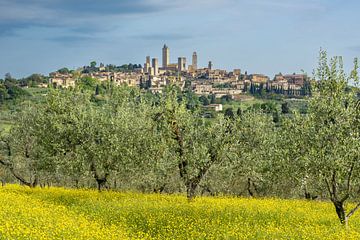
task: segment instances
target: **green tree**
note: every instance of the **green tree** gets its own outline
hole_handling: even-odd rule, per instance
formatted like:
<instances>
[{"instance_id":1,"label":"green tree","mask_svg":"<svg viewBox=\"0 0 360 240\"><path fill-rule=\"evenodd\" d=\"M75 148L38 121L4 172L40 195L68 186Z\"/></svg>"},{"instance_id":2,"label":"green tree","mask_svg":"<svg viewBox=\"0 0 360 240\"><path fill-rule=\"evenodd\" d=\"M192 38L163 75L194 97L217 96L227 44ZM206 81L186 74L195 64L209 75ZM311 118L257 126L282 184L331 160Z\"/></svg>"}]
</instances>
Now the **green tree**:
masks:
<instances>
[{"instance_id":1,"label":"green tree","mask_svg":"<svg viewBox=\"0 0 360 240\"><path fill-rule=\"evenodd\" d=\"M97 84L95 90L95 96L101 95L100 94L100 88L99 84Z\"/></svg>"},{"instance_id":2,"label":"green tree","mask_svg":"<svg viewBox=\"0 0 360 240\"><path fill-rule=\"evenodd\" d=\"M318 87L314 89L313 96L310 100L308 114L304 116L304 120L300 122L303 126L302 137L302 141L307 143L305 147L309 149L305 152L300 154L307 156L302 157L299 168L311 178L317 179L321 187L327 190L329 197L333 204L340 221L344 225L348 225L348 220L360 206L360 203L347 212L345 204L350 198L353 201L359 201L356 192L357 190L355 186L359 183L360 172L359 155L360 144L359 137L359 109L355 91L348 89L349 80L358 84L358 63L356 58L355 60L354 69L348 78L344 73L342 61L341 57L335 57L331 59L329 64L325 51L321 51L319 65L315 75Z\"/></svg>"},{"instance_id":3,"label":"green tree","mask_svg":"<svg viewBox=\"0 0 360 240\"><path fill-rule=\"evenodd\" d=\"M273 117L273 122L275 123L279 123L280 121L280 116L278 111L276 110L272 113Z\"/></svg>"},{"instance_id":4,"label":"green tree","mask_svg":"<svg viewBox=\"0 0 360 240\"><path fill-rule=\"evenodd\" d=\"M277 107L275 102L271 101L271 102L262 103L260 106L261 110L265 113L269 114L273 114L277 112Z\"/></svg>"},{"instance_id":5,"label":"green tree","mask_svg":"<svg viewBox=\"0 0 360 240\"><path fill-rule=\"evenodd\" d=\"M242 109L241 108L240 106L239 108L238 108L236 113L239 118L243 113Z\"/></svg>"},{"instance_id":6,"label":"green tree","mask_svg":"<svg viewBox=\"0 0 360 240\"><path fill-rule=\"evenodd\" d=\"M23 87L24 86L35 87L42 83L47 83L47 79L42 75L41 74L37 74L35 73L23 79L19 80L19 85Z\"/></svg>"},{"instance_id":7,"label":"green tree","mask_svg":"<svg viewBox=\"0 0 360 240\"><path fill-rule=\"evenodd\" d=\"M100 106L91 102L91 92L71 91L53 90L49 93L43 106L37 108L39 112L32 116L32 124L23 124L26 128L31 129L36 139L36 145L41 155L37 158L42 159L52 175L61 175L65 185L72 185L67 181L73 181L76 187L84 179L90 176L94 179L99 190L109 186L109 179L119 173L125 172L131 169L138 169L148 161L153 160L156 155L153 150L156 142L152 137L157 137L152 133L153 129L150 104L144 103L138 91L123 87L115 87L104 103Z\"/></svg>"},{"instance_id":8,"label":"green tree","mask_svg":"<svg viewBox=\"0 0 360 240\"><path fill-rule=\"evenodd\" d=\"M84 90L95 91L97 87L100 83L100 81L94 78L92 78L87 76L85 77L79 77L77 81L76 82L77 87L80 89Z\"/></svg>"},{"instance_id":9,"label":"green tree","mask_svg":"<svg viewBox=\"0 0 360 240\"><path fill-rule=\"evenodd\" d=\"M227 133L231 127L231 123L220 116L212 121L208 122L198 117L198 113L189 111L185 108L186 103L179 103L177 100L177 91L171 88L165 95L162 101L162 110L159 114L162 120L161 122L163 135L167 140L167 144L172 157L173 162L177 165L180 177L185 186L187 194L187 198L191 200L196 196L196 192L201 182L211 168L215 165L221 162L231 145L230 139L231 135Z\"/></svg>"},{"instance_id":10,"label":"green tree","mask_svg":"<svg viewBox=\"0 0 360 240\"><path fill-rule=\"evenodd\" d=\"M71 71L67 68L66 67L62 68L56 71L62 74L69 74L70 72Z\"/></svg>"},{"instance_id":11,"label":"green tree","mask_svg":"<svg viewBox=\"0 0 360 240\"><path fill-rule=\"evenodd\" d=\"M284 114L288 114L290 111L288 102L285 102L281 104L281 113Z\"/></svg>"},{"instance_id":12,"label":"green tree","mask_svg":"<svg viewBox=\"0 0 360 240\"><path fill-rule=\"evenodd\" d=\"M222 104L225 104L232 101L232 96L230 95L225 95L221 97L221 100Z\"/></svg>"},{"instance_id":13,"label":"green tree","mask_svg":"<svg viewBox=\"0 0 360 240\"><path fill-rule=\"evenodd\" d=\"M16 78L15 80L10 73L6 73L5 75L5 79L4 77L5 83L6 81L15 83Z\"/></svg>"},{"instance_id":14,"label":"green tree","mask_svg":"<svg viewBox=\"0 0 360 240\"><path fill-rule=\"evenodd\" d=\"M0 164L7 169L8 169L12 176L22 184L30 187L34 187L38 185L40 179L47 168L45 160L41 156L41 149L38 144L38 139L33 127L35 124L35 119L38 114L38 109L35 107L31 107L26 109L23 113L18 114L10 131L4 135L0 135Z\"/></svg>"},{"instance_id":15,"label":"green tree","mask_svg":"<svg viewBox=\"0 0 360 240\"><path fill-rule=\"evenodd\" d=\"M209 100L208 100L207 96L203 95L199 97L199 101L203 104L202 105L206 106L210 104Z\"/></svg>"},{"instance_id":16,"label":"green tree","mask_svg":"<svg viewBox=\"0 0 360 240\"><path fill-rule=\"evenodd\" d=\"M271 193L269 190L273 184L272 180L269 176L274 175L269 171L276 166L273 156L274 152L273 150L276 142L275 126L270 115L257 111L246 111L239 117L235 119L235 127L231 134L234 135L233 144L233 154L230 153L230 159L226 162L228 168L227 173L232 174L233 178L241 179L249 196L264 195Z\"/></svg>"},{"instance_id":17,"label":"green tree","mask_svg":"<svg viewBox=\"0 0 360 240\"><path fill-rule=\"evenodd\" d=\"M197 109L198 108L200 104L199 99L196 94L189 90L184 92L183 97L185 97L186 105L188 109L193 110Z\"/></svg>"},{"instance_id":18,"label":"green tree","mask_svg":"<svg viewBox=\"0 0 360 240\"><path fill-rule=\"evenodd\" d=\"M231 119L234 119L234 115L235 116L232 108L230 107L231 108L227 108L224 113L224 116Z\"/></svg>"},{"instance_id":19,"label":"green tree","mask_svg":"<svg viewBox=\"0 0 360 240\"><path fill-rule=\"evenodd\" d=\"M209 96L210 100L210 104L215 104L216 102L216 95L214 94L210 94Z\"/></svg>"},{"instance_id":20,"label":"green tree","mask_svg":"<svg viewBox=\"0 0 360 240\"><path fill-rule=\"evenodd\" d=\"M90 67L94 69L96 67L97 63L96 61L91 61L90 63Z\"/></svg>"},{"instance_id":21,"label":"green tree","mask_svg":"<svg viewBox=\"0 0 360 240\"><path fill-rule=\"evenodd\" d=\"M5 101L9 96L7 90L4 85L0 83L0 104L4 103Z\"/></svg>"},{"instance_id":22,"label":"green tree","mask_svg":"<svg viewBox=\"0 0 360 240\"><path fill-rule=\"evenodd\" d=\"M299 196L304 197L307 199L315 199L322 191L318 184L319 180L317 176L312 175L312 170L307 167L311 162L317 160L311 158L312 144L315 136L313 131L311 131L311 126L303 115L295 111L291 118L284 118L280 127L276 134L277 141L275 145L277 150L274 153L274 160L278 163L272 172L272 177L274 184L287 193L291 193L297 197Z\"/></svg>"}]
</instances>

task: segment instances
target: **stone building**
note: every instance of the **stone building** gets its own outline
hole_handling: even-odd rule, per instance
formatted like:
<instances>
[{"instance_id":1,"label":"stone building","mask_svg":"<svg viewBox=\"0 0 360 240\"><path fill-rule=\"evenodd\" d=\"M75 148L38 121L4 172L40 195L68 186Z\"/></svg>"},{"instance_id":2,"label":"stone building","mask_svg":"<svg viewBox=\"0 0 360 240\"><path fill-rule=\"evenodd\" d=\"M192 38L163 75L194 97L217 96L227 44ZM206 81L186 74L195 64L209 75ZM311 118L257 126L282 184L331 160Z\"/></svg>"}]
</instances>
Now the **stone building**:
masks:
<instances>
[{"instance_id":1,"label":"stone building","mask_svg":"<svg viewBox=\"0 0 360 240\"><path fill-rule=\"evenodd\" d=\"M196 71L197 69L197 53L195 52L193 52L192 59L192 65L191 66L192 70Z\"/></svg>"},{"instance_id":2,"label":"stone building","mask_svg":"<svg viewBox=\"0 0 360 240\"><path fill-rule=\"evenodd\" d=\"M164 44L164 46L162 50L162 66L165 70L167 68L170 62L170 51L166 44Z\"/></svg>"},{"instance_id":3,"label":"stone building","mask_svg":"<svg viewBox=\"0 0 360 240\"><path fill-rule=\"evenodd\" d=\"M212 61L209 61L208 65L208 69L211 70L212 70L213 66Z\"/></svg>"},{"instance_id":4,"label":"stone building","mask_svg":"<svg viewBox=\"0 0 360 240\"><path fill-rule=\"evenodd\" d=\"M284 75L284 77L287 81L289 84L300 85L304 85L304 84L307 79L307 75L303 74L294 74L296 73L292 74Z\"/></svg>"},{"instance_id":5,"label":"stone building","mask_svg":"<svg viewBox=\"0 0 360 240\"><path fill-rule=\"evenodd\" d=\"M71 87L75 87L75 79L74 79L72 74L63 74L56 72L48 74L50 75L49 83L52 85L56 87L61 87L66 88Z\"/></svg>"},{"instance_id":6,"label":"stone building","mask_svg":"<svg viewBox=\"0 0 360 240\"><path fill-rule=\"evenodd\" d=\"M178 71L186 71L186 58L184 57L179 57L178 60Z\"/></svg>"},{"instance_id":7,"label":"stone building","mask_svg":"<svg viewBox=\"0 0 360 240\"><path fill-rule=\"evenodd\" d=\"M154 74L156 77L159 73L159 69L158 60L157 58L153 58L152 61L152 67L154 70Z\"/></svg>"},{"instance_id":8,"label":"stone building","mask_svg":"<svg viewBox=\"0 0 360 240\"><path fill-rule=\"evenodd\" d=\"M151 67L150 56L146 56L146 62L144 63L143 72L145 73L149 73L150 69L149 68Z\"/></svg>"},{"instance_id":9,"label":"stone building","mask_svg":"<svg viewBox=\"0 0 360 240\"><path fill-rule=\"evenodd\" d=\"M248 78L252 81L250 82L257 83L265 83L269 81L269 77L265 75L261 74L252 74L248 76L250 77Z\"/></svg>"}]
</instances>

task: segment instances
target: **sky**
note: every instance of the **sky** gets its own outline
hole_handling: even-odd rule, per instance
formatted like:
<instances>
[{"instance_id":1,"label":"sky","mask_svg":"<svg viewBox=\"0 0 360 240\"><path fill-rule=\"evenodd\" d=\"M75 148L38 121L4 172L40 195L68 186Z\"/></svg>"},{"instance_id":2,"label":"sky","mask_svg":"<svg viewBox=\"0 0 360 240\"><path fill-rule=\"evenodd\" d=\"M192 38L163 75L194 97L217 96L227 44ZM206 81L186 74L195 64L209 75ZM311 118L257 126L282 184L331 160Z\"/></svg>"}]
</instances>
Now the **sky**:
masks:
<instances>
[{"instance_id":1,"label":"sky","mask_svg":"<svg viewBox=\"0 0 360 240\"><path fill-rule=\"evenodd\" d=\"M0 0L0 78L9 73L18 78L27 76L33 73L47 74L63 67L76 68L87 65L93 60L100 63L121 65L125 63L143 64L147 55L158 58L161 65L161 48L166 43L170 49L170 62L177 62L177 56L186 57L189 64L193 52L197 51L199 67L205 67L211 59L215 68L231 70L239 67L242 72L266 74L272 76L276 73L291 73L304 71L311 74L316 65L320 48L327 50L330 56L340 55L344 57L345 67L349 70L354 57L360 57L360 1L356 0L172 0L104 0L99 1L89 0Z\"/></svg>"}]
</instances>

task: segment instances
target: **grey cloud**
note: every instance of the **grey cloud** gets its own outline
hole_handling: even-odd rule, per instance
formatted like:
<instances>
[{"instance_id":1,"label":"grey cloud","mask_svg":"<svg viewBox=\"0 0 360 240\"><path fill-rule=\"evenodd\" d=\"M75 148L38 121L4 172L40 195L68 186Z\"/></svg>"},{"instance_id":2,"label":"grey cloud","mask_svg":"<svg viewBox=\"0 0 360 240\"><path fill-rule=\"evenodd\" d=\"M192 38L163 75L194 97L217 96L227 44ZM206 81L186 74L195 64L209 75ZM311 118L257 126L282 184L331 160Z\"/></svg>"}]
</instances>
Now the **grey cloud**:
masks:
<instances>
[{"instance_id":1,"label":"grey cloud","mask_svg":"<svg viewBox=\"0 0 360 240\"><path fill-rule=\"evenodd\" d=\"M245 2L265 8L284 11L288 10L289 11L320 11L324 10L325 6L323 1L319 0L301 0L297 1L287 0L270 0L272 1L266 0L245 0Z\"/></svg>"},{"instance_id":2,"label":"grey cloud","mask_svg":"<svg viewBox=\"0 0 360 240\"><path fill-rule=\"evenodd\" d=\"M87 36L79 36L73 35L75 36L68 35L66 36L59 36L47 38L47 40L55 42L58 42L64 44L81 43L85 43L93 40L97 38L93 37Z\"/></svg>"},{"instance_id":3,"label":"grey cloud","mask_svg":"<svg viewBox=\"0 0 360 240\"><path fill-rule=\"evenodd\" d=\"M155 34L151 34L135 35L130 37L135 39L154 40L165 40L163 41L170 40L184 40L193 38L193 36L188 35L184 34L172 33L159 33Z\"/></svg>"},{"instance_id":4,"label":"grey cloud","mask_svg":"<svg viewBox=\"0 0 360 240\"><path fill-rule=\"evenodd\" d=\"M49 7L58 7L64 11L71 12L79 14L93 14L97 15L102 14L124 14L145 13L161 11L164 8L161 6L150 4L143 0L124 0L118 1L108 0L98 1L88 0L84 0L72 1L66 0L61 2L61 4L49 5Z\"/></svg>"},{"instance_id":5,"label":"grey cloud","mask_svg":"<svg viewBox=\"0 0 360 240\"><path fill-rule=\"evenodd\" d=\"M80 17L84 16L93 17L106 14L115 15L142 14L162 11L174 6L174 4L168 4L157 1L141 0L104 0L100 1L88 0L50 0L46 1L42 0L3 0L0 3L0 19L5 20L26 20L47 19L57 17L65 17L67 16Z\"/></svg>"},{"instance_id":6,"label":"grey cloud","mask_svg":"<svg viewBox=\"0 0 360 240\"><path fill-rule=\"evenodd\" d=\"M0 37L13 36L15 36L16 35L14 31L13 31L14 29L24 27L20 24L6 24L0 23Z\"/></svg>"},{"instance_id":7,"label":"grey cloud","mask_svg":"<svg viewBox=\"0 0 360 240\"><path fill-rule=\"evenodd\" d=\"M75 27L85 30L91 25L91 32L103 29L107 22L112 22L122 16L141 14L147 14L166 10L174 7L174 4L168 4L159 0L104 0L100 1L88 0L26 0L1 0L0 5L0 34L31 26L68 27Z\"/></svg>"}]
</instances>

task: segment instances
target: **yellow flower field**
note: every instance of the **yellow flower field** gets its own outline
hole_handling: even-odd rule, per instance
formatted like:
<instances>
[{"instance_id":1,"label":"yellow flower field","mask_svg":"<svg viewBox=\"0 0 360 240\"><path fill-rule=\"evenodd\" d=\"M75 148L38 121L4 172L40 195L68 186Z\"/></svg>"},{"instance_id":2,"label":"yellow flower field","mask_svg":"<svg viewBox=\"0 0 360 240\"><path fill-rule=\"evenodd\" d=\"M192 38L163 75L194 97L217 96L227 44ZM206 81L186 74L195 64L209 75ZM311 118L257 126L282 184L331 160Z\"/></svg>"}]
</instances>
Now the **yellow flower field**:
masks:
<instances>
[{"instance_id":1,"label":"yellow flower field","mask_svg":"<svg viewBox=\"0 0 360 240\"><path fill-rule=\"evenodd\" d=\"M0 189L0 239L360 239L360 213L355 214L350 220L350 227L348 231L339 225L333 206L329 202L270 199L224 198L199 197L194 202L188 203L184 196L151 194L100 192L89 190L72 190L60 188L31 189L15 185L9 185Z\"/></svg>"}]
</instances>

